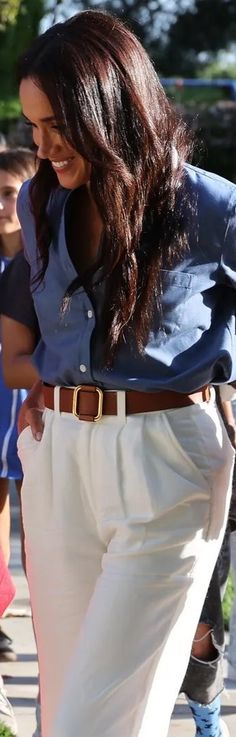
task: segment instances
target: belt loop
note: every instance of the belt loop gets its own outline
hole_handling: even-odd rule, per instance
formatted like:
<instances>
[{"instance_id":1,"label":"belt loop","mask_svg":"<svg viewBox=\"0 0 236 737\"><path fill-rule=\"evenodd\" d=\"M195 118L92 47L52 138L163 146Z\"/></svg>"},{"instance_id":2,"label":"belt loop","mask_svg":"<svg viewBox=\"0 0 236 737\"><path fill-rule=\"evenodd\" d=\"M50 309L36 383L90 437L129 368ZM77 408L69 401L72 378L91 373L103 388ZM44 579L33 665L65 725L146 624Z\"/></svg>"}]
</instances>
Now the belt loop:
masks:
<instances>
[{"instance_id":1,"label":"belt loop","mask_svg":"<svg viewBox=\"0 0 236 737\"><path fill-rule=\"evenodd\" d=\"M212 388L209 384L208 389L208 402L212 402L211 401L213 397L212 395L213 387Z\"/></svg>"},{"instance_id":2,"label":"belt loop","mask_svg":"<svg viewBox=\"0 0 236 737\"><path fill-rule=\"evenodd\" d=\"M60 410L60 386L57 386L57 384L54 388L54 411L58 412L59 414Z\"/></svg>"},{"instance_id":3,"label":"belt loop","mask_svg":"<svg viewBox=\"0 0 236 737\"><path fill-rule=\"evenodd\" d=\"M203 401L209 403L211 400L211 388L212 387L208 386L204 388L203 393Z\"/></svg>"},{"instance_id":4,"label":"belt loop","mask_svg":"<svg viewBox=\"0 0 236 737\"><path fill-rule=\"evenodd\" d=\"M122 421L126 421L126 392L124 391L117 391L117 417Z\"/></svg>"}]
</instances>

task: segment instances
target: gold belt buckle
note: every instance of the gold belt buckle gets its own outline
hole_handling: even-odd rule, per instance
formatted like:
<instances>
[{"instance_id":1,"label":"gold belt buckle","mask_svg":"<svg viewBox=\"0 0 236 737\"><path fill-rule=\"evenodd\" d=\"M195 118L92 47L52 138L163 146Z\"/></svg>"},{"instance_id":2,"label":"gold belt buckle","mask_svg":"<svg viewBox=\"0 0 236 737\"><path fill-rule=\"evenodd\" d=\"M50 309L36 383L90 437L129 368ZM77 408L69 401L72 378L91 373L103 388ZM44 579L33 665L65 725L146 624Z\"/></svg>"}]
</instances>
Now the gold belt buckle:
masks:
<instances>
[{"instance_id":1,"label":"gold belt buckle","mask_svg":"<svg viewBox=\"0 0 236 737\"><path fill-rule=\"evenodd\" d=\"M86 391L86 385L77 385L79 386L75 387L73 391L72 410L73 415L79 419L80 419L80 415L77 411L77 401L79 392L82 390ZM98 387L94 387L95 391L98 395L98 407L97 414L93 419L94 423L95 422L99 421L102 417L103 403L103 391Z\"/></svg>"}]
</instances>

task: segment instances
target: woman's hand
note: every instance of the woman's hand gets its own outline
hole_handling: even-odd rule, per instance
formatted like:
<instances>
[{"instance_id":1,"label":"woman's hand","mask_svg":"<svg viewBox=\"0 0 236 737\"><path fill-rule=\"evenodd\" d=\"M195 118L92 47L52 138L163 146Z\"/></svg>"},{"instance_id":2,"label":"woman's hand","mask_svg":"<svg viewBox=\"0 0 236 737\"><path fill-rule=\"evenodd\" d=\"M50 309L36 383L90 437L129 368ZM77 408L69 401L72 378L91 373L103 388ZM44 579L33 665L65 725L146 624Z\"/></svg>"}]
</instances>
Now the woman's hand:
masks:
<instances>
[{"instance_id":1,"label":"woman's hand","mask_svg":"<svg viewBox=\"0 0 236 737\"><path fill-rule=\"evenodd\" d=\"M42 413L44 409L44 402L42 388L42 383L39 379L33 386L28 395L26 399L23 403L20 410L18 418L18 429L19 435L25 427L30 426L34 438L38 441L42 439L43 430Z\"/></svg>"}]
</instances>

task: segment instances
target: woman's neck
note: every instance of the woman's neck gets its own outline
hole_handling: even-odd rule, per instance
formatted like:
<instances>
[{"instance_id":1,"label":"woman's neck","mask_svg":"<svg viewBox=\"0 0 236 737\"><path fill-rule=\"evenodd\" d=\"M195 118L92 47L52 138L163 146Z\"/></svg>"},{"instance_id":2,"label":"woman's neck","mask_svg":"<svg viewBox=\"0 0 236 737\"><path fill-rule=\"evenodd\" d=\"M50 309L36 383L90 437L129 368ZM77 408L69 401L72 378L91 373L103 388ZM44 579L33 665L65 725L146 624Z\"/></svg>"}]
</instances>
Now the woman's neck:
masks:
<instances>
[{"instance_id":1,"label":"woman's neck","mask_svg":"<svg viewBox=\"0 0 236 737\"><path fill-rule=\"evenodd\" d=\"M16 254L21 248L22 244L21 239L21 231L19 230L13 233L5 234L0 236L0 249L1 255L7 258L13 258Z\"/></svg>"}]
</instances>

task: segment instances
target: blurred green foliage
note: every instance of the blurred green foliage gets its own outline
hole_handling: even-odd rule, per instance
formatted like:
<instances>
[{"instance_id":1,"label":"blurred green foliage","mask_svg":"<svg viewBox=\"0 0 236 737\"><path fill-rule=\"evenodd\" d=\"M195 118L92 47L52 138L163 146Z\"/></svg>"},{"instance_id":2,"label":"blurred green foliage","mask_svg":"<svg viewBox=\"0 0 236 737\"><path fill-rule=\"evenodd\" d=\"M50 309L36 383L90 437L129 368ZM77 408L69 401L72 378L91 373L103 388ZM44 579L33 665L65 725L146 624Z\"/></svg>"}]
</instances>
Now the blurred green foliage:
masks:
<instances>
[{"instance_id":1,"label":"blurred green foliage","mask_svg":"<svg viewBox=\"0 0 236 737\"><path fill-rule=\"evenodd\" d=\"M20 55L38 33L40 21L45 13L47 5L46 0L0 0L0 81L1 97L5 98L16 90L16 66L17 60Z\"/></svg>"},{"instance_id":2,"label":"blurred green foliage","mask_svg":"<svg viewBox=\"0 0 236 737\"><path fill-rule=\"evenodd\" d=\"M17 15L19 11L20 0L0 0L0 26L1 30L4 30L8 24L11 24L16 22Z\"/></svg>"},{"instance_id":3,"label":"blurred green foliage","mask_svg":"<svg viewBox=\"0 0 236 737\"><path fill-rule=\"evenodd\" d=\"M236 79L236 63L228 63L221 61L216 60L206 65L197 76L208 79Z\"/></svg>"},{"instance_id":4,"label":"blurred green foliage","mask_svg":"<svg viewBox=\"0 0 236 737\"><path fill-rule=\"evenodd\" d=\"M12 732L11 731L7 726L2 723L0 723L0 737L14 737Z\"/></svg>"},{"instance_id":5,"label":"blurred green foliage","mask_svg":"<svg viewBox=\"0 0 236 737\"><path fill-rule=\"evenodd\" d=\"M7 97L4 99L0 99L0 120L6 120L6 121L19 118L20 112L20 104L18 96L10 96L12 97Z\"/></svg>"}]
</instances>

